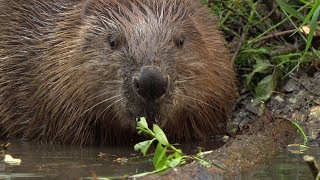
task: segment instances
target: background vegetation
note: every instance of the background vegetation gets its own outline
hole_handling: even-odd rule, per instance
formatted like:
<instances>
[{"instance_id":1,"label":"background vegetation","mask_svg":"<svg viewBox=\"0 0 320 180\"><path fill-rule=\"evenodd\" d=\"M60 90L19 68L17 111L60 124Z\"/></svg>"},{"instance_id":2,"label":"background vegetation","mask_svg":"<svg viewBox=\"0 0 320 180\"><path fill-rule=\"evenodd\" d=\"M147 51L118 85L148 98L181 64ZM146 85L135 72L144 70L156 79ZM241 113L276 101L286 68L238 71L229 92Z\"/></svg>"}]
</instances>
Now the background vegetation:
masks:
<instances>
[{"instance_id":1,"label":"background vegetation","mask_svg":"<svg viewBox=\"0 0 320 180\"><path fill-rule=\"evenodd\" d=\"M267 101L283 79L292 75L303 67L309 67L309 71L314 71L319 70L320 50L319 51L320 39L319 20L320 4L320 0L204 0L204 3L219 17L219 26L224 32L227 43L232 55L232 59L238 72L240 89L244 92L248 90L252 92L256 95L256 102Z\"/></svg>"}]
</instances>

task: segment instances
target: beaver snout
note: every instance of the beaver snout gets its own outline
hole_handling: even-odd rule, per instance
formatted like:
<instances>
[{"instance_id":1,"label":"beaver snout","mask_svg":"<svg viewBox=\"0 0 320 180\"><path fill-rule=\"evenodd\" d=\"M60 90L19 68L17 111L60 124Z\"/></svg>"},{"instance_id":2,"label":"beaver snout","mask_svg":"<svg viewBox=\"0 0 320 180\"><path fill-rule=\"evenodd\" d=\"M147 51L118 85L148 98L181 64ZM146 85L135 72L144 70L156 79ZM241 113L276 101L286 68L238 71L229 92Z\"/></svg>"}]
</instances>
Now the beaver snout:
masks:
<instances>
[{"instance_id":1,"label":"beaver snout","mask_svg":"<svg viewBox=\"0 0 320 180\"><path fill-rule=\"evenodd\" d=\"M169 79L167 75L165 75L161 69L155 66L147 66L142 68L140 72L136 73L133 78L133 85L135 92L147 102L154 101L162 96L167 92L168 88Z\"/></svg>"}]
</instances>

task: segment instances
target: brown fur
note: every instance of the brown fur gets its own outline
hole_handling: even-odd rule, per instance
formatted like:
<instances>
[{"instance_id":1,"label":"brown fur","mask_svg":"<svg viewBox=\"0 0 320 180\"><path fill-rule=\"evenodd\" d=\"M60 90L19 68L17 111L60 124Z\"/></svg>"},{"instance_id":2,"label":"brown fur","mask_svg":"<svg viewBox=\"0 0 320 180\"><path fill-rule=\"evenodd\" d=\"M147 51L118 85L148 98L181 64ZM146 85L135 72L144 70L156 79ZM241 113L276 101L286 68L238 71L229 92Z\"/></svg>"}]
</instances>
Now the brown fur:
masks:
<instances>
[{"instance_id":1,"label":"brown fur","mask_svg":"<svg viewBox=\"0 0 320 180\"><path fill-rule=\"evenodd\" d=\"M170 80L168 92L154 104L155 118L172 140L201 139L212 135L226 133L227 116L231 111L234 98L234 73L228 52L211 14L197 0L84 0L0 0L0 127L3 137L47 140L65 143L92 144L126 143L135 133L134 127L136 117L144 116L145 109L148 108L132 89L132 76L142 67L149 65L157 66L164 71ZM113 50L107 42L110 37L115 38L118 46ZM177 47L176 43L179 38L184 38L184 47Z\"/></svg>"}]
</instances>

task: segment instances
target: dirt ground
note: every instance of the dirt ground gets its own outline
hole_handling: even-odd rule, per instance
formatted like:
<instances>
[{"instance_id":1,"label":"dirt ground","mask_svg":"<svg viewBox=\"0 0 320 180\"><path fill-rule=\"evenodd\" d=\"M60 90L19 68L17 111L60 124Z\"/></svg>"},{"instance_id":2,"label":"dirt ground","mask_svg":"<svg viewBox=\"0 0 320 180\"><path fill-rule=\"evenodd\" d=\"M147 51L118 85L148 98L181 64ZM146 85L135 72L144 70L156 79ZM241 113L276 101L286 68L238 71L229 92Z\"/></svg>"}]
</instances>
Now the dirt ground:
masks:
<instances>
[{"instance_id":1,"label":"dirt ground","mask_svg":"<svg viewBox=\"0 0 320 180\"><path fill-rule=\"evenodd\" d=\"M319 146L320 144L320 96L320 72L311 67L300 71L300 72L295 75L289 77L283 81L278 91L274 93L270 100L261 106L255 107L253 101L254 97L250 93L241 95L235 107L235 112L232 118L232 122L233 126L242 125L255 119L254 117L262 113L265 108L270 110L273 117L286 118L299 123L305 131L313 146Z\"/></svg>"},{"instance_id":2,"label":"dirt ground","mask_svg":"<svg viewBox=\"0 0 320 180\"><path fill-rule=\"evenodd\" d=\"M296 121L302 126L310 140L309 146L319 146L320 142L320 95L320 72L316 71L311 67L300 72L294 76L289 77L283 81L280 87L268 102L256 107L253 102L254 96L250 93L244 93L239 97L235 107L230 128L237 129L237 132L232 135L233 137L222 147L215 150L206 157L206 159L223 164L226 169L223 170L216 167L212 167L207 169L196 163L191 164L160 174L145 177L146 179L223 179L223 177L235 177L238 173L249 171L255 168L255 164L266 161L272 156L280 151L284 150L288 144L295 143L302 143L302 138L298 134L296 129L289 120Z\"/></svg>"}]
</instances>

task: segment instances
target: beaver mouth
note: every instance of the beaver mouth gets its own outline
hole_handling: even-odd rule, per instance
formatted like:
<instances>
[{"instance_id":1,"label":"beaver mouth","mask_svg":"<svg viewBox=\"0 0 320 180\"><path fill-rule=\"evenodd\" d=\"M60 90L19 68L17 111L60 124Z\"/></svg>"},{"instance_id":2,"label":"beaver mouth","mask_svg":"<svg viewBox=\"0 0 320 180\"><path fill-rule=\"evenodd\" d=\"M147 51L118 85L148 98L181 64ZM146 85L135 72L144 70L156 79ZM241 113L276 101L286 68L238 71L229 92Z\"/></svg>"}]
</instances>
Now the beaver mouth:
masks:
<instances>
[{"instance_id":1,"label":"beaver mouth","mask_svg":"<svg viewBox=\"0 0 320 180\"><path fill-rule=\"evenodd\" d=\"M164 103L151 101L149 102L135 101L135 103L129 102L127 103L126 107L128 115L130 119L132 118L136 120L142 117L146 118L146 122L147 121L149 125L156 124L160 123L164 118L164 114L167 112L164 112L164 108L162 108L166 105Z\"/></svg>"},{"instance_id":2,"label":"beaver mouth","mask_svg":"<svg viewBox=\"0 0 320 180\"><path fill-rule=\"evenodd\" d=\"M144 117L148 123L150 125L158 123L160 120L160 116L159 105L158 105L154 103L146 103L140 112L140 113L137 114L137 118Z\"/></svg>"},{"instance_id":3,"label":"beaver mouth","mask_svg":"<svg viewBox=\"0 0 320 180\"><path fill-rule=\"evenodd\" d=\"M131 109L132 112L135 112L137 118L141 117L145 117L147 121L153 124L159 121L162 113L160 108L164 106L164 100L167 99L170 82L169 75L159 67L154 65L147 65L149 66L144 66L137 70L133 75L131 79L130 86L130 92L131 96L128 98L134 106L135 109Z\"/></svg>"},{"instance_id":4,"label":"beaver mouth","mask_svg":"<svg viewBox=\"0 0 320 180\"><path fill-rule=\"evenodd\" d=\"M152 103L148 103L146 106L145 111L145 117L148 123L150 124L154 124L160 121L160 115L159 108L156 104Z\"/></svg>"}]
</instances>

